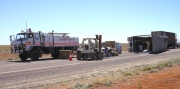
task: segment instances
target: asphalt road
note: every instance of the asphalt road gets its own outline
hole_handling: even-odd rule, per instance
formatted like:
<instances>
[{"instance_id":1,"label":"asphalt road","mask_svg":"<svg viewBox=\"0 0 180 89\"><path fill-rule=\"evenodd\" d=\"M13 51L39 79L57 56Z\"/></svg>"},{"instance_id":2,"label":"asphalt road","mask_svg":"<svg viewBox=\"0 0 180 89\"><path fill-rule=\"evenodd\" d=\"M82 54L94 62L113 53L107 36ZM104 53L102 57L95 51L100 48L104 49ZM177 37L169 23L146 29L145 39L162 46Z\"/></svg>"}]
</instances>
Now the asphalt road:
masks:
<instances>
[{"instance_id":1,"label":"asphalt road","mask_svg":"<svg viewBox=\"0 0 180 89\"><path fill-rule=\"evenodd\" d=\"M163 53L157 54L139 53L139 54L125 52L115 57L106 57L102 60L76 60L74 57L72 61L70 61L66 59L41 59L38 61L31 61L23 62L19 60L4 61L0 61L0 89L17 89L17 88L21 89L28 88L32 88L38 86L45 86L52 83L60 82L77 78L77 76L83 76L88 74L97 72L102 73L102 72L115 67L119 67L119 69L124 70L125 70L132 67L143 65L150 64L160 61L166 60L174 57L178 57L179 54L180 56L180 49L173 49L171 50Z\"/></svg>"}]
</instances>

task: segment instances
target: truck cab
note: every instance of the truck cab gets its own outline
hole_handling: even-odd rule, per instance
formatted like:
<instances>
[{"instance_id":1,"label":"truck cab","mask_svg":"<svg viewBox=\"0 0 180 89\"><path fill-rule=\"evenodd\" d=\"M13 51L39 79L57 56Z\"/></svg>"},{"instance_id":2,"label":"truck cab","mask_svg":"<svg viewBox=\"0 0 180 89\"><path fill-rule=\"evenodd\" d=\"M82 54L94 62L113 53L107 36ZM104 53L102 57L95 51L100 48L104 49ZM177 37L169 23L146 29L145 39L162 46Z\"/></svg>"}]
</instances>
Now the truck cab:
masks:
<instances>
[{"instance_id":1,"label":"truck cab","mask_svg":"<svg viewBox=\"0 0 180 89\"><path fill-rule=\"evenodd\" d=\"M20 32L22 33L17 33L16 37L13 35L10 36L11 49L11 53L18 53L20 58L24 61L25 60L26 60L30 55L31 59L36 60L41 56L42 56L42 55L39 49L38 50L37 48L38 52L36 50L36 53L38 53L38 57L35 57L35 55L32 55L33 51L32 49L36 46L38 46L36 47L40 46L40 38L41 38L39 34L39 33L32 32L31 29L28 29L26 32L22 31Z\"/></svg>"},{"instance_id":2,"label":"truck cab","mask_svg":"<svg viewBox=\"0 0 180 89\"><path fill-rule=\"evenodd\" d=\"M15 38L14 35L12 35L10 36L11 46L12 50L13 48L12 53L23 53L25 50L27 52L31 50L33 45L40 45L40 37L38 33L34 33L30 31L28 32L22 32L17 34Z\"/></svg>"}]
</instances>

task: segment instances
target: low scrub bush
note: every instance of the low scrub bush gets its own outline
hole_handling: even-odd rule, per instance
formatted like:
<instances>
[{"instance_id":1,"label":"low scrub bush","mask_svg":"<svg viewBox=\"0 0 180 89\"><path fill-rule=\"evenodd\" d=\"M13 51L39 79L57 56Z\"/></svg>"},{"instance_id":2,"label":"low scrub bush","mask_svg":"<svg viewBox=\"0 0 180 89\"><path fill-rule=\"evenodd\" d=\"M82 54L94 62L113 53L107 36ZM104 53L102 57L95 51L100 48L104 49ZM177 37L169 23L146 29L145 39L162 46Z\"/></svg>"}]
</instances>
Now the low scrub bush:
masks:
<instances>
[{"instance_id":1,"label":"low scrub bush","mask_svg":"<svg viewBox=\"0 0 180 89\"><path fill-rule=\"evenodd\" d=\"M88 84L82 83L78 83L71 89L88 89Z\"/></svg>"},{"instance_id":2,"label":"low scrub bush","mask_svg":"<svg viewBox=\"0 0 180 89\"><path fill-rule=\"evenodd\" d=\"M138 89L143 89L142 86L142 85L139 81L137 85Z\"/></svg>"},{"instance_id":3,"label":"low scrub bush","mask_svg":"<svg viewBox=\"0 0 180 89\"><path fill-rule=\"evenodd\" d=\"M132 74L128 72L127 72L123 74L125 75L123 76L131 76Z\"/></svg>"},{"instance_id":4,"label":"low scrub bush","mask_svg":"<svg viewBox=\"0 0 180 89\"><path fill-rule=\"evenodd\" d=\"M150 66L146 66L142 68L142 71L148 71L152 69Z\"/></svg>"}]
</instances>

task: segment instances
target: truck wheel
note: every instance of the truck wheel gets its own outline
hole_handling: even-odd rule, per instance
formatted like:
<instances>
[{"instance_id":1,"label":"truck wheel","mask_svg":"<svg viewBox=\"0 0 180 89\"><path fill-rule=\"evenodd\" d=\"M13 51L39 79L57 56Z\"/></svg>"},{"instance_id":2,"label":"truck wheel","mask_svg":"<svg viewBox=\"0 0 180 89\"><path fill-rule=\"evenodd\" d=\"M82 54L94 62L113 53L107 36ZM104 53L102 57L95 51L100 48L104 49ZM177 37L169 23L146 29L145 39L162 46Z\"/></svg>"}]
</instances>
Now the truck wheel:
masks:
<instances>
[{"instance_id":1,"label":"truck wheel","mask_svg":"<svg viewBox=\"0 0 180 89\"><path fill-rule=\"evenodd\" d=\"M24 54L19 54L19 56L22 61L26 61L28 57L27 54L23 53Z\"/></svg>"},{"instance_id":2,"label":"truck wheel","mask_svg":"<svg viewBox=\"0 0 180 89\"><path fill-rule=\"evenodd\" d=\"M83 60L87 60L87 55L83 55Z\"/></svg>"},{"instance_id":3,"label":"truck wheel","mask_svg":"<svg viewBox=\"0 0 180 89\"><path fill-rule=\"evenodd\" d=\"M39 60L40 55L39 51L35 50L33 50L30 55L31 59L31 60L35 61Z\"/></svg>"}]
</instances>

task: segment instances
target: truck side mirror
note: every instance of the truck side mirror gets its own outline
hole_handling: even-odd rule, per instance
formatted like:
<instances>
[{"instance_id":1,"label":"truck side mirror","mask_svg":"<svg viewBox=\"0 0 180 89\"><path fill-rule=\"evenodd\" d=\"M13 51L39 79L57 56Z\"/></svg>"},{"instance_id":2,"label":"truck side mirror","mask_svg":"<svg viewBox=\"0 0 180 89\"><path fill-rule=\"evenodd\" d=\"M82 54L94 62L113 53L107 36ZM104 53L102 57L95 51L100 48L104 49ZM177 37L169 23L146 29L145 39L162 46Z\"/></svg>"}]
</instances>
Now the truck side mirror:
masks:
<instances>
[{"instance_id":1,"label":"truck side mirror","mask_svg":"<svg viewBox=\"0 0 180 89\"><path fill-rule=\"evenodd\" d=\"M12 36L10 36L10 41L12 41Z\"/></svg>"},{"instance_id":2,"label":"truck side mirror","mask_svg":"<svg viewBox=\"0 0 180 89\"><path fill-rule=\"evenodd\" d=\"M10 41L14 41L15 39L14 35L10 35Z\"/></svg>"}]
</instances>

